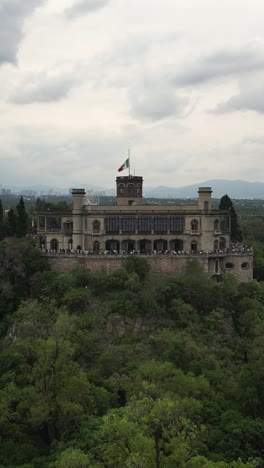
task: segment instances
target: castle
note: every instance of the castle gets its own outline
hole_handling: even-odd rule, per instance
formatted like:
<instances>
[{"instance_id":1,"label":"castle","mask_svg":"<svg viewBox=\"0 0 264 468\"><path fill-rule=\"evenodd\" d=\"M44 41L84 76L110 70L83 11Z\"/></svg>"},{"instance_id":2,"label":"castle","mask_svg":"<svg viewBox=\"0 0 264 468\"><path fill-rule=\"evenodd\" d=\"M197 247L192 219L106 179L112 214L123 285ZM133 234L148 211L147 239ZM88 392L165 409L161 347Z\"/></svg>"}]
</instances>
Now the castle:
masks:
<instances>
[{"instance_id":1,"label":"castle","mask_svg":"<svg viewBox=\"0 0 264 468\"><path fill-rule=\"evenodd\" d=\"M65 256L72 259L72 255L85 257L85 265L92 270L111 269L122 264L121 256L135 254L146 255L153 270L171 274L180 274L189 258L196 257L211 276L221 277L229 272L235 275L239 281L250 281L253 276L253 259L252 252L239 247L233 248L230 239L230 212L212 208L211 187L199 187L198 192L198 203L190 205L165 205L144 203L143 194L143 177L130 175L116 177L116 203L112 205L93 204L86 196L85 189L72 189L73 210L58 212L46 211L38 214L38 244L47 252L64 259L62 269L66 266ZM57 267L63 261L57 258Z\"/></svg>"}]
</instances>

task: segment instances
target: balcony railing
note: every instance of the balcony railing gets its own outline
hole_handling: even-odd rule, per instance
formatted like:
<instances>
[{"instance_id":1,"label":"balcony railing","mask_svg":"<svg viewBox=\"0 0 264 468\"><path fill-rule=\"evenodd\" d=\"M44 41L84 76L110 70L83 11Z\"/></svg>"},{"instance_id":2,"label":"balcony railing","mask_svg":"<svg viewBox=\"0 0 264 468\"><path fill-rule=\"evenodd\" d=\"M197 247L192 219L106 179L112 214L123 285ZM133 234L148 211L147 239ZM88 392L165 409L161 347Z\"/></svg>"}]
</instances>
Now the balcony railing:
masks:
<instances>
[{"instance_id":1,"label":"balcony railing","mask_svg":"<svg viewBox=\"0 0 264 468\"><path fill-rule=\"evenodd\" d=\"M60 226L47 226L47 231L52 232L60 232L62 231L62 227Z\"/></svg>"}]
</instances>

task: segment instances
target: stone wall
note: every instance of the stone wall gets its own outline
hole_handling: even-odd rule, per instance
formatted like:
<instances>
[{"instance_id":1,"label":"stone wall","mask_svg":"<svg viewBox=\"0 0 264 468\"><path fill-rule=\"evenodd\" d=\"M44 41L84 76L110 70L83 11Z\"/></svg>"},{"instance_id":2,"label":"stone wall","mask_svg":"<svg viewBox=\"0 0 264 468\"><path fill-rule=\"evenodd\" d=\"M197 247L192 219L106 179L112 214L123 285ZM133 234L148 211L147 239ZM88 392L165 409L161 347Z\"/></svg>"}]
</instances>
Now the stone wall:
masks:
<instances>
[{"instance_id":1,"label":"stone wall","mask_svg":"<svg viewBox=\"0 0 264 468\"><path fill-rule=\"evenodd\" d=\"M123 262L126 257L118 255L87 256L77 255L61 255L49 254L48 256L52 270L60 272L69 272L74 268L78 266L82 266L95 273L102 271L109 272L122 266ZM195 259L200 263L204 270L213 273L213 263L217 257L210 257L206 255L180 256L153 255L145 257L150 265L152 271L173 276L180 276L184 271L188 260ZM218 256L221 268L219 271L222 275L229 274L233 275L241 282L250 282L253 278L253 255L248 255L229 254L224 256Z\"/></svg>"}]
</instances>

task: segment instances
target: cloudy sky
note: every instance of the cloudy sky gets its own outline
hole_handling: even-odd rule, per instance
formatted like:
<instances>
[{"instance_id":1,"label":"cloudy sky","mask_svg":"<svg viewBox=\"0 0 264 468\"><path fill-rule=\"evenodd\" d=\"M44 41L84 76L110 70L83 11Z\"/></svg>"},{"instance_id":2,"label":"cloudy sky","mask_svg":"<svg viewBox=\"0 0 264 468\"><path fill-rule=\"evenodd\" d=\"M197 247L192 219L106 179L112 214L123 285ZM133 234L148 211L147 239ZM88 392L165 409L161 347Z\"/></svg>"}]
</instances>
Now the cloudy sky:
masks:
<instances>
[{"instance_id":1,"label":"cloudy sky","mask_svg":"<svg viewBox=\"0 0 264 468\"><path fill-rule=\"evenodd\" d=\"M131 147L131 172L143 176L146 186L166 185L181 186L218 178L264 181L264 0L22 0L0 0L0 184L24 185L39 183L62 187L85 187L91 184L113 188L118 168L125 160Z\"/></svg>"}]
</instances>

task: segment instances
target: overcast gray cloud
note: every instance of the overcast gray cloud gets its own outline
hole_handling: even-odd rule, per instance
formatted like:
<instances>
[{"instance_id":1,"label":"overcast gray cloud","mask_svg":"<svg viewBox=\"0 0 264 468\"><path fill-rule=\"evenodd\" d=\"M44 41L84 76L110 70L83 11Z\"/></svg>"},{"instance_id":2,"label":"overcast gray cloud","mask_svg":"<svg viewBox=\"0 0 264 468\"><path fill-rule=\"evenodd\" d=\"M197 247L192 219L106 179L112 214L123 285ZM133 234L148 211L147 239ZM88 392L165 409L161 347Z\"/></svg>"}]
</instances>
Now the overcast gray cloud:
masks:
<instances>
[{"instance_id":1,"label":"overcast gray cloud","mask_svg":"<svg viewBox=\"0 0 264 468\"><path fill-rule=\"evenodd\" d=\"M212 112L218 114L240 111L254 111L263 115L264 111L264 77L263 73L260 77L256 76L254 80L248 80L242 83L241 82L240 91L237 95L232 96L229 100L218 104Z\"/></svg>"},{"instance_id":2,"label":"overcast gray cloud","mask_svg":"<svg viewBox=\"0 0 264 468\"><path fill-rule=\"evenodd\" d=\"M69 18L76 18L82 16L86 14L95 12L103 8L109 4L111 0L82 0L76 3L75 3L69 8L65 10L65 15Z\"/></svg>"},{"instance_id":3,"label":"overcast gray cloud","mask_svg":"<svg viewBox=\"0 0 264 468\"><path fill-rule=\"evenodd\" d=\"M78 84L78 79L74 73L70 74L69 73L49 74L42 72L29 75L21 81L21 83L9 94L9 101L18 104L46 103L59 101L68 96L72 88Z\"/></svg>"},{"instance_id":4,"label":"overcast gray cloud","mask_svg":"<svg viewBox=\"0 0 264 468\"><path fill-rule=\"evenodd\" d=\"M0 146L0 184L31 181L64 186L79 186L92 181L98 185L113 186L117 169L123 162L129 148L138 174L144 176L147 185L185 185L211 178L236 178L249 177L253 180L264 179L263 147L247 144L248 139L257 140L263 136L264 100L264 40L263 27L264 3L260 0L208 0L181 2L170 0L84 0L0 0ZM27 172L21 173L21 164L26 164Z\"/></svg>"},{"instance_id":5,"label":"overcast gray cloud","mask_svg":"<svg viewBox=\"0 0 264 468\"><path fill-rule=\"evenodd\" d=\"M189 99L177 95L175 91L168 83L161 81L160 83L150 84L147 87L147 84L132 89L129 96L131 109L131 115L141 120L150 121L155 121L165 119L171 117L183 117L187 110L189 103Z\"/></svg>"},{"instance_id":6,"label":"overcast gray cloud","mask_svg":"<svg viewBox=\"0 0 264 468\"><path fill-rule=\"evenodd\" d=\"M191 65L186 65L180 73L175 72L174 80L178 86L193 86L206 83L212 80L234 76L239 78L243 74L249 74L260 70L264 70L264 42L252 41L251 43L245 44L238 48L227 48L220 51L217 51L197 60L194 60L195 63Z\"/></svg>"},{"instance_id":7,"label":"overcast gray cloud","mask_svg":"<svg viewBox=\"0 0 264 468\"><path fill-rule=\"evenodd\" d=\"M0 0L0 17L1 21L0 34L0 63L16 63L16 58L20 42L23 36L23 26L25 18L31 15L35 8L39 7L43 0Z\"/></svg>"}]
</instances>

